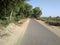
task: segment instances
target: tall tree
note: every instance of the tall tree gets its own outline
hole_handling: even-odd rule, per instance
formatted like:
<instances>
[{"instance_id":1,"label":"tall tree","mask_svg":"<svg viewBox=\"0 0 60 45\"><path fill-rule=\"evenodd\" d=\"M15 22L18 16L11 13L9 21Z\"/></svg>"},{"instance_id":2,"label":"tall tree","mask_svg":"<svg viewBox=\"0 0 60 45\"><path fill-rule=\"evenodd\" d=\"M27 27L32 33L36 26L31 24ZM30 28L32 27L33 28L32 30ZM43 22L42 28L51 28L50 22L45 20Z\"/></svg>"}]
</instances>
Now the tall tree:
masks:
<instances>
[{"instance_id":1,"label":"tall tree","mask_svg":"<svg viewBox=\"0 0 60 45\"><path fill-rule=\"evenodd\" d=\"M30 17L30 16L32 13L32 6L30 4L26 3L25 5L25 9L24 14L25 12L25 17Z\"/></svg>"},{"instance_id":2,"label":"tall tree","mask_svg":"<svg viewBox=\"0 0 60 45\"><path fill-rule=\"evenodd\" d=\"M39 7L35 7L33 10L34 14L33 13L33 17L37 18L41 16L42 12L40 8Z\"/></svg>"}]
</instances>

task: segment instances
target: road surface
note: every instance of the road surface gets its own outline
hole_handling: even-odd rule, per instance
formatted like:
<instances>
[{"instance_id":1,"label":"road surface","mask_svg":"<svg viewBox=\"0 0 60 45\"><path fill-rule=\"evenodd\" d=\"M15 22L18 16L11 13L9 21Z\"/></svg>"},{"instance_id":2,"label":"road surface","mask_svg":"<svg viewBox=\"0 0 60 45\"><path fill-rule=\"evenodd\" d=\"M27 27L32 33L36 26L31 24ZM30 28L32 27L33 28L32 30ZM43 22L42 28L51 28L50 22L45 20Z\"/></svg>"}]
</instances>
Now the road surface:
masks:
<instances>
[{"instance_id":1,"label":"road surface","mask_svg":"<svg viewBox=\"0 0 60 45\"><path fill-rule=\"evenodd\" d=\"M46 28L42 25L36 21L32 19L31 19L28 26L26 31L22 39L21 40L19 39L16 45L60 45L60 37L59 37L52 32L48 29Z\"/></svg>"}]
</instances>

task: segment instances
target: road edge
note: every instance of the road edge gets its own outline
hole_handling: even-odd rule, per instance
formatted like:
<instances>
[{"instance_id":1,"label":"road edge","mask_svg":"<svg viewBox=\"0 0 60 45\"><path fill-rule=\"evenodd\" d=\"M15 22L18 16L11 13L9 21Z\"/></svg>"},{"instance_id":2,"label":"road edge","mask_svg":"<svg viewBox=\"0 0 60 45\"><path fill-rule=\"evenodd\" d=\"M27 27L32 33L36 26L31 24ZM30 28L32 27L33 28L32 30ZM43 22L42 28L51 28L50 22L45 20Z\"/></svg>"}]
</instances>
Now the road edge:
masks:
<instances>
[{"instance_id":1,"label":"road edge","mask_svg":"<svg viewBox=\"0 0 60 45\"><path fill-rule=\"evenodd\" d=\"M60 31L58 30L53 29L49 26L43 22L44 21L33 19L35 20L39 23L43 25L45 27L51 31L59 37L60 37Z\"/></svg>"}]
</instances>

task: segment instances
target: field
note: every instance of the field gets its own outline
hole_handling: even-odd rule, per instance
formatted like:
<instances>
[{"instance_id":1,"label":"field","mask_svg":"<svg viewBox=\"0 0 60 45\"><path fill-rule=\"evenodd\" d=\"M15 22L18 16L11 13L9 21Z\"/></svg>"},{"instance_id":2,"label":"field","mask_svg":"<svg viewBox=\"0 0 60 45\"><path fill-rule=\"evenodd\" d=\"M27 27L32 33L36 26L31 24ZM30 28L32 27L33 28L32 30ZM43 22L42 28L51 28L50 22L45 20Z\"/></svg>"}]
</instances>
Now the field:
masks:
<instances>
[{"instance_id":1,"label":"field","mask_svg":"<svg viewBox=\"0 0 60 45\"><path fill-rule=\"evenodd\" d=\"M60 17L43 17L39 19L46 22L44 23L50 24L48 25L60 26Z\"/></svg>"}]
</instances>

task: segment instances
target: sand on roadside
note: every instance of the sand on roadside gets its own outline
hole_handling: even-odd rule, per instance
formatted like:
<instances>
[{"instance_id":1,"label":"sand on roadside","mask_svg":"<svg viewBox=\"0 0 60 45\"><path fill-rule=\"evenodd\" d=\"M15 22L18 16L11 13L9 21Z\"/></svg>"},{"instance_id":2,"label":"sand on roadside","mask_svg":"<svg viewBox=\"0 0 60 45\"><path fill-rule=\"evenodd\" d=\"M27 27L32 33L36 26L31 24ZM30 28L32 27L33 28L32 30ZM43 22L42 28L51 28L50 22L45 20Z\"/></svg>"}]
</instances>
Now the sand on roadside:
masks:
<instances>
[{"instance_id":1,"label":"sand on roadside","mask_svg":"<svg viewBox=\"0 0 60 45\"><path fill-rule=\"evenodd\" d=\"M4 36L0 38L0 45L13 45L17 42L18 38L22 38L25 32L29 22L29 19L28 19L20 26L18 26L13 23L9 24L5 29L6 33L10 34L8 36ZM3 31L3 33L4 33L4 32Z\"/></svg>"}]
</instances>

